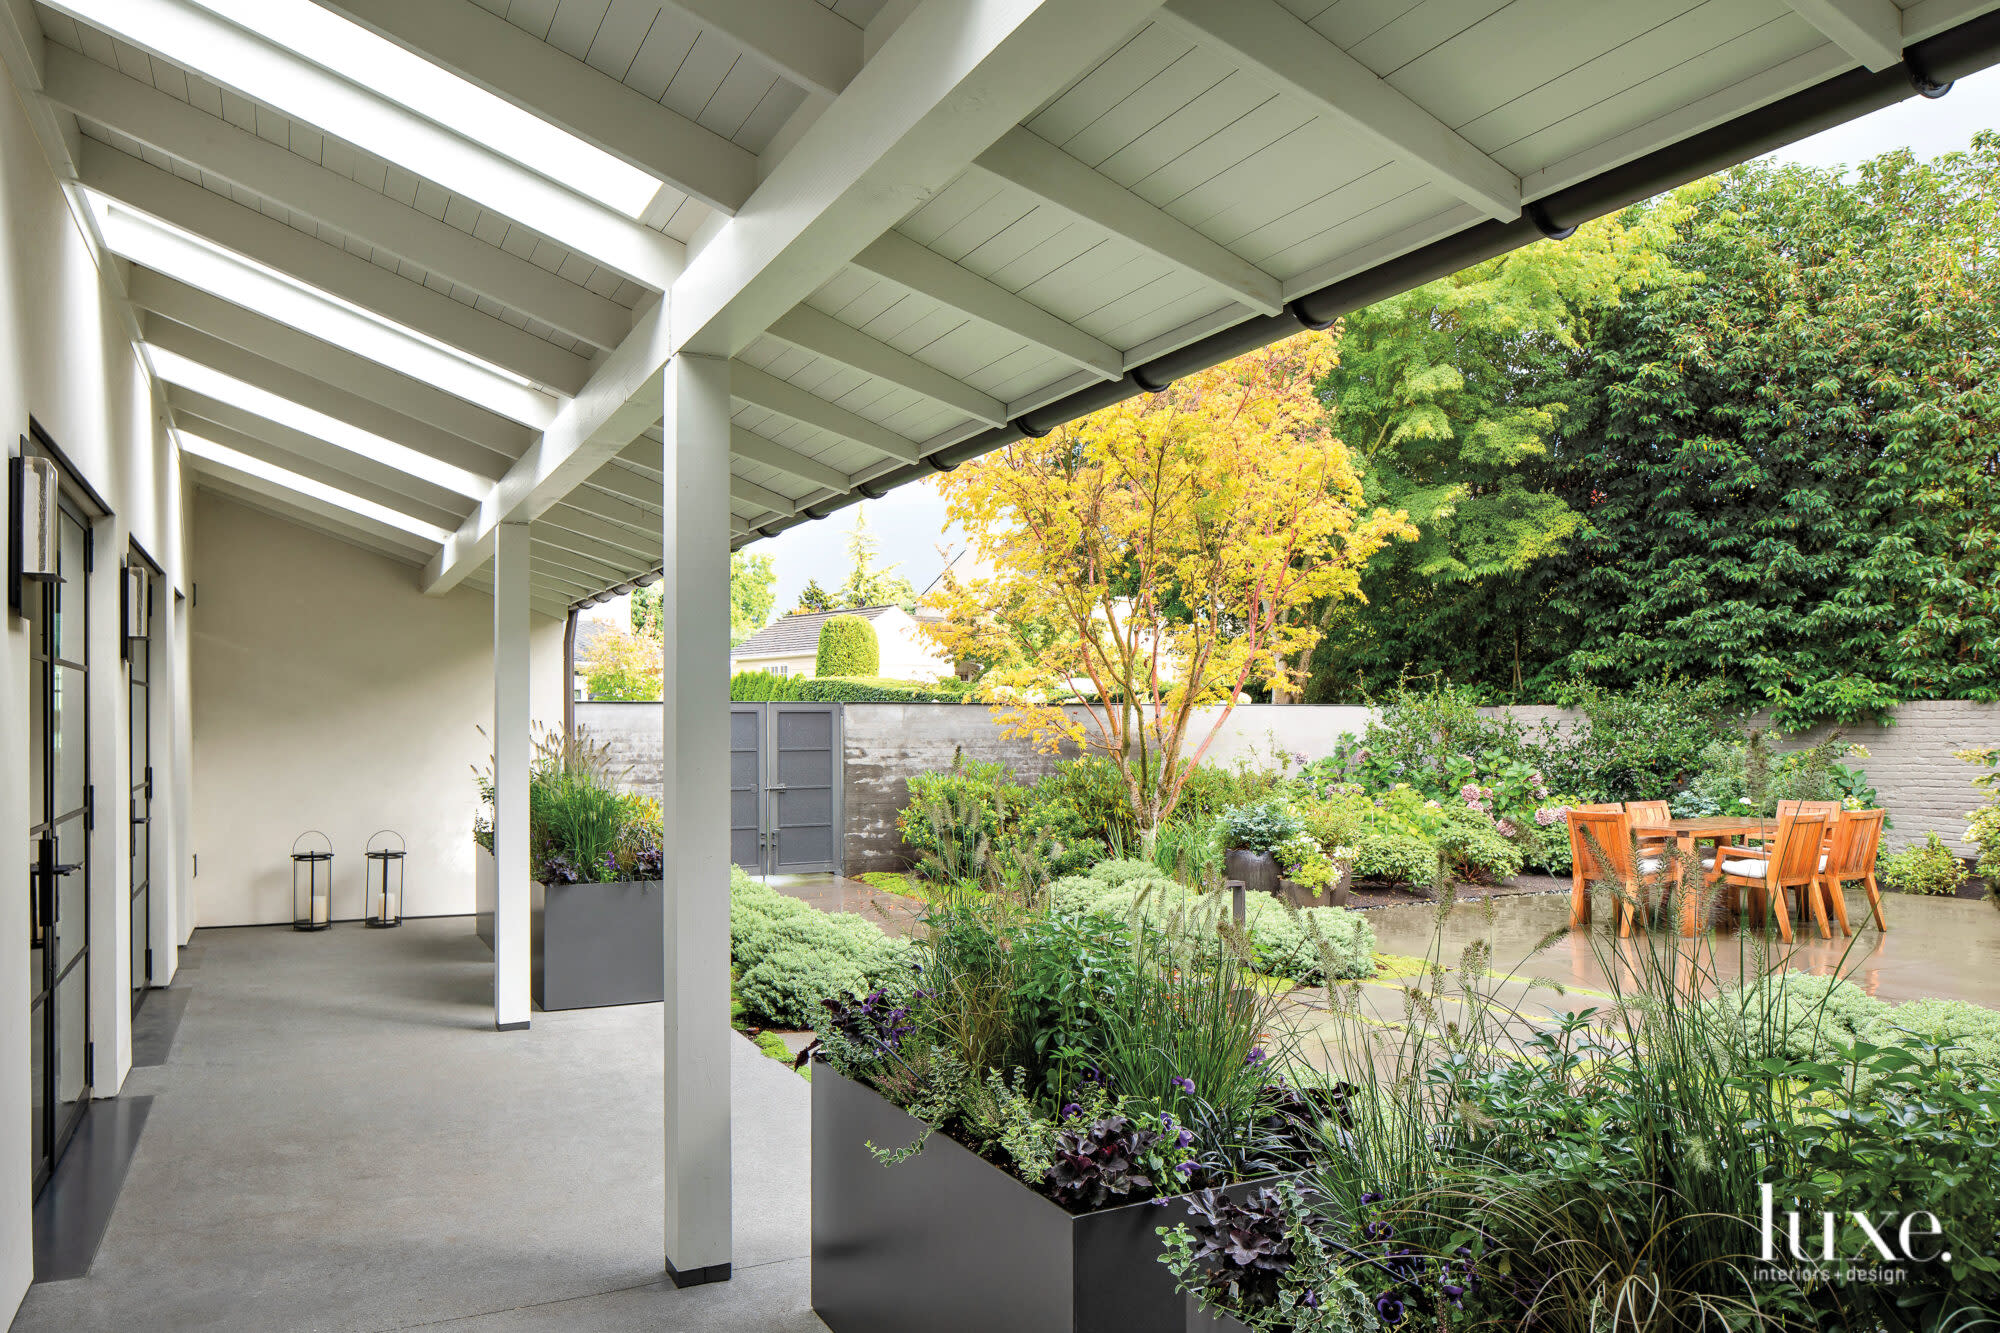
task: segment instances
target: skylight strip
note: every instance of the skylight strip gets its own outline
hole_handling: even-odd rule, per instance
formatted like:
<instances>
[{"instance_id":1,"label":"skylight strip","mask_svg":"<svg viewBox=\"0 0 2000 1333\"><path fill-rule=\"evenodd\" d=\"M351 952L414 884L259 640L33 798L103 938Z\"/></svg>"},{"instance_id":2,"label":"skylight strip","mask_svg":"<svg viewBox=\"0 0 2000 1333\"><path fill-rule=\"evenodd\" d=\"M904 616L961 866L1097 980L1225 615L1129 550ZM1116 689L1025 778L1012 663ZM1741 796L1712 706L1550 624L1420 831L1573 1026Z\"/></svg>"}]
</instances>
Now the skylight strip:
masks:
<instances>
[{"instance_id":1,"label":"skylight strip","mask_svg":"<svg viewBox=\"0 0 2000 1333\"><path fill-rule=\"evenodd\" d=\"M400 530L442 546L451 534L433 525L371 500L347 492L186 431L177 431L183 452L274 484L302 495Z\"/></svg>"},{"instance_id":2,"label":"skylight strip","mask_svg":"<svg viewBox=\"0 0 2000 1333\"><path fill-rule=\"evenodd\" d=\"M523 377L228 250L171 225L131 211L99 195L89 194L106 246L120 256L531 427L543 429L554 419L559 404Z\"/></svg>"},{"instance_id":3,"label":"skylight strip","mask_svg":"<svg viewBox=\"0 0 2000 1333\"><path fill-rule=\"evenodd\" d=\"M204 8L593 200L637 220L662 185L659 180L567 131L470 82L362 26L306 0L194 0Z\"/></svg>"},{"instance_id":4,"label":"skylight strip","mask_svg":"<svg viewBox=\"0 0 2000 1333\"><path fill-rule=\"evenodd\" d=\"M144 345L159 378L316 438L354 454L475 500L484 498L492 489L491 482L470 472L233 377L157 345Z\"/></svg>"},{"instance_id":5,"label":"skylight strip","mask_svg":"<svg viewBox=\"0 0 2000 1333\"><path fill-rule=\"evenodd\" d=\"M681 269L685 250L680 243L442 126L285 48L186 0L49 0L51 6L296 120L345 141L529 227L641 283L664 290Z\"/></svg>"}]
</instances>

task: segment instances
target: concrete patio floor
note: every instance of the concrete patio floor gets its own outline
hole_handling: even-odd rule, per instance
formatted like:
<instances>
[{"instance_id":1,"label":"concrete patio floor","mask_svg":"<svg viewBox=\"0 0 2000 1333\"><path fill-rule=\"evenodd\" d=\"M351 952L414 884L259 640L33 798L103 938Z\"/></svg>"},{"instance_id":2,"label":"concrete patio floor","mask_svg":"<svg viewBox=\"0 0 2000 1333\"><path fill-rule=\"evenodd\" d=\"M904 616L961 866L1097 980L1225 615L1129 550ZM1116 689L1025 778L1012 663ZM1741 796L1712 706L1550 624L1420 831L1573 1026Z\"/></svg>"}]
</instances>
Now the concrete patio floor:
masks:
<instances>
[{"instance_id":1,"label":"concrete patio floor","mask_svg":"<svg viewBox=\"0 0 2000 1333\"><path fill-rule=\"evenodd\" d=\"M535 1014L529 1032L492 1031L491 958L465 918L412 920L394 932L344 925L319 935L269 928L202 930L194 938L202 963L177 982L191 993L167 1064L132 1071L123 1093L155 1097L118 1205L87 1277L32 1287L12 1327L19 1333L91 1329L231 1330L544 1329L787 1333L824 1328L809 1309L809 1085L740 1038L734 1039L735 1279L678 1292L662 1279L661 1006Z\"/></svg>"}]
</instances>

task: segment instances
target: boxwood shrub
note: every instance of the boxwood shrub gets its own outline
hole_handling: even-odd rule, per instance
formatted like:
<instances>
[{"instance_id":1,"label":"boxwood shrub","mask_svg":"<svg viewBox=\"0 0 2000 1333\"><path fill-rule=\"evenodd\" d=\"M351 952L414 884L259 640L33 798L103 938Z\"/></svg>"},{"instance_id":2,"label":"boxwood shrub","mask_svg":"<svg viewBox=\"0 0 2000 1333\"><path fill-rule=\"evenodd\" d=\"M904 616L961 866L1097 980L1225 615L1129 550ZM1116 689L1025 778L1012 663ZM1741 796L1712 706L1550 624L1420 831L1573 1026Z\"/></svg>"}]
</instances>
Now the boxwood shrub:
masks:
<instances>
[{"instance_id":1,"label":"boxwood shrub","mask_svg":"<svg viewBox=\"0 0 2000 1333\"><path fill-rule=\"evenodd\" d=\"M1327 980L1319 944L1325 945L1335 979L1370 977L1374 970L1375 936L1372 926L1358 913L1331 907L1294 908L1270 896L1255 894L1245 900L1246 925L1257 969L1309 985ZM1050 885L1051 910L1067 914L1098 913L1126 919L1137 905L1142 915L1156 920L1194 906L1201 900L1182 883L1164 876L1148 861L1117 860L1102 862L1085 873L1062 878ZM1226 898L1216 903L1218 911L1228 911Z\"/></svg>"},{"instance_id":2,"label":"boxwood shrub","mask_svg":"<svg viewBox=\"0 0 2000 1333\"><path fill-rule=\"evenodd\" d=\"M860 616L843 615L830 618L822 623L818 641L815 675L822 677L873 677L880 671L879 643L873 626Z\"/></svg>"},{"instance_id":3,"label":"boxwood shrub","mask_svg":"<svg viewBox=\"0 0 2000 1333\"><path fill-rule=\"evenodd\" d=\"M862 994L908 968L910 945L888 937L867 919L847 913L825 913L780 893L732 866L731 879L731 960L737 974L736 992L746 1017L753 1022L789 1030L811 1029L821 1016L820 1000L849 993Z\"/></svg>"}]
</instances>

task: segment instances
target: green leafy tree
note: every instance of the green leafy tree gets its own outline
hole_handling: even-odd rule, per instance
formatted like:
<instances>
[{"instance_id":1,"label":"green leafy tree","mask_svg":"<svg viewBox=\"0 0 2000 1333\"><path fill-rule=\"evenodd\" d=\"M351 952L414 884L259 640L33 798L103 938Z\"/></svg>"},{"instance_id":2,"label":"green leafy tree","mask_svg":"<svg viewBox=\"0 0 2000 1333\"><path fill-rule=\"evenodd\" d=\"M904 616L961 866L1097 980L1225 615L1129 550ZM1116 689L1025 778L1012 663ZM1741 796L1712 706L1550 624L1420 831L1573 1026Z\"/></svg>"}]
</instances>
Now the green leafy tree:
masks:
<instances>
[{"instance_id":1,"label":"green leafy tree","mask_svg":"<svg viewBox=\"0 0 2000 1333\"><path fill-rule=\"evenodd\" d=\"M816 579L810 579L800 593L797 604L789 615L811 614L840 609L840 604L834 594L830 594L820 586Z\"/></svg>"},{"instance_id":2,"label":"green leafy tree","mask_svg":"<svg viewBox=\"0 0 2000 1333\"><path fill-rule=\"evenodd\" d=\"M848 545L851 567L847 582L835 597L838 606L844 608L895 605L908 610L915 605L915 592L909 580L895 572L897 566L893 564L880 569L874 568L880 543L868 532L865 506L857 506L854 526L849 534Z\"/></svg>"},{"instance_id":3,"label":"green leafy tree","mask_svg":"<svg viewBox=\"0 0 2000 1333\"><path fill-rule=\"evenodd\" d=\"M730 578L731 648L741 644L766 624L775 600L773 559L767 555L736 552L731 555ZM634 589L629 599L633 631L651 635L656 641L664 641L661 620L662 591L657 583Z\"/></svg>"},{"instance_id":4,"label":"green leafy tree","mask_svg":"<svg viewBox=\"0 0 2000 1333\"><path fill-rule=\"evenodd\" d=\"M831 617L821 624L815 671L816 677L876 677L880 669L879 641L873 627L867 620L857 616L841 615Z\"/></svg>"}]
</instances>

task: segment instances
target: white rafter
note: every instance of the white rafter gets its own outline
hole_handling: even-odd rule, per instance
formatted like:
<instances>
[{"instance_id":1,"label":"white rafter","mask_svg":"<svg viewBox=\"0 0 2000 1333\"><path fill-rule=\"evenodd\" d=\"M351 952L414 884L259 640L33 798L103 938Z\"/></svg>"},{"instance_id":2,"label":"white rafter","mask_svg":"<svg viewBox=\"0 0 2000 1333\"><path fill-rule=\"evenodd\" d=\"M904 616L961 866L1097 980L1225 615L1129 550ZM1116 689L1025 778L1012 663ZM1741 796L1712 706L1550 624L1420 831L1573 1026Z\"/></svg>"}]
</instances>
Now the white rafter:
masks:
<instances>
[{"instance_id":1,"label":"white rafter","mask_svg":"<svg viewBox=\"0 0 2000 1333\"><path fill-rule=\"evenodd\" d=\"M805 456L743 428L737 427L731 430L731 453L749 462L769 467L815 486L842 493L852 486L852 478L835 468Z\"/></svg>"},{"instance_id":2,"label":"white rafter","mask_svg":"<svg viewBox=\"0 0 2000 1333\"><path fill-rule=\"evenodd\" d=\"M815 0L669 0L673 7L725 35L805 89L831 96L838 96L858 73L863 62L863 31Z\"/></svg>"},{"instance_id":3,"label":"white rafter","mask_svg":"<svg viewBox=\"0 0 2000 1333\"><path fill-rule=\"evenodd\" d=\"M578 339L609 349L629 331L632 312L543 268L313 162L304 157L64 47L49 48L46 96L74 113L280 205L353 236Z\"/></svg>"},{"instance_id":4,"label":"white rafter","mask_svg":"<svg viewBox=\"0 0 2000 1333\"><path fill-rule=\"evenodd\" d=\"M1870 70L1881 70L1899 63L1903 57L1902 12L1892 0L1786 0L1790 6L1837 46Z\"/></svg>"},{"instance_id":5,"label":"white rafter","mask_svg":"<svg viewBox=\"0 0 2000 1333\"><path fill-rule=\"evenodd\" d=\"M318 65L230 23L189 0L49 0L53 7L306 125L317 128L546 235L644 285L664 290L683 266L685 252L680 243L564 187Z\"/></svg>"},{"instance_id":6,"label":"white rafter","mask_svg":"<svg viewBox=\"0 0 2000 1333\"><path fill-rule=\"evenodd\" d=\"M951 308L1040 347L1105 380L1115 380L1123 375L1123 358L1116 349L1049 312L901 234L891 230L855 256L854 266L923 294Z\"/></svg>"},{"instance_id":7,"label":"white rafter","mask_svg":"<svg viewBox=\"0 0 2000 1333\"><path fill-rule=\"evenodd\" d=\"M1263 314L1276 314L1284 305L1280 281L1024 127L1009 132L976 159L976 167L1092 225L1122 237L1196 277L1215 290Z\"/></svg>"},{"instance_id":8,"label":"white rafter","mask_svg":"<svg viewBox=\"0 0 2000 1333\"><path fill-rule=\"evenodd\" d=\"M808 305L800 305L780 318L769 330L771 336L832 361L878 377L960 411L990 426L1005 422L1005 405L995 398Z\"/></svg>"},{"instance_id":9,"label":"white rafter","mask_svg":"<svg viewBox=\"0 0 2000 1333\"><path fill-rule=\"evenodd\" d=\"M717 229L674 284L667 300L639 320L632 333L431 562L423 579L427 591L445 591L486 560L499 522L531 520L663 415L662 369L676 351L732 358L840 271L848 259L904 217L913 204L946 185L978 154L1065 86L1081 52L1098 53L1117 43L1156 7L1156 0L1010 0L977 6L920 4L774 167L735 218Z\"/></svg>"},{"instance_id":10,"label":"white rafter","mask_svg":"<svg viewBox=\"0 0 2000 1333\"><path fill-rule=\"evenodd\" d=\"M89 189L331 295L535 383L571 394L590 378L591 362L477 309L309 235L264 214L94 139L82 142L80 180Z\"/></svg>"},{"instance_id":11,"label":"white rafter","mask_svg":"<svg viewBox=\"0 0 2000 1333\"><path fill-rule=\"evenodd\" d=\"M738 209L754 187L758 173L755 155L613 78L574 58L469 0L315 0L337 12L636 167L726 213Z\"/></svg>"},{"instance_id":12,"label":"white rafter","mask_svg":"<svg viewBox=\"0 0 2000 1333\"><path fill-rule=\"evenodd\" d=\"M379 401L341 389L308 372L295 370L231 343L149 313L141 320L147 346L164 349L361 429L397 441L427 455L491 479L503 475L514 456L498 453L453 434L384 407Z\"/></svg>"},{"instance_id":13,"label":"white rafter","mask_svg":"<svg viewBox=\"0 0 2000 1333\"><path fill-rule=\"evenodd\" d=\"M466 400L437 389L428 382L302 332L263 315L149 269L134 266L127 283L127 295L142 314L142 331L151 339L153 330L164 324L179 325L235 347L386 409L474 443L511 461L525 451L535 436L531 429Z\"/></svg>"},{"instance_id":14,"label":"white rafter","mask_svg":"<svg viewBox=\"0 0 2000 1333\"><path fill-rule=\"evenodd\" d=\"M915 462L919 453L918 444L862 416L756 368L737 362L730 366L730 393L733 398L863 445L900 462Z\"/></svg>"},{"instance_id":15,"label":"white rafter","mask_svg":"<svg viewBox=\"0 0 2000 1333\"><path fill-rule=\"evenodd\" d=\"M1274 0L1169 0L1160 12L1197 40L1224 48L1245 68L1280 91L1307 103L1320 115L1363 132L1445 188L1497 220L1517 218L1522 202L1520 179Z\"/></svg>"}]
</instances>

